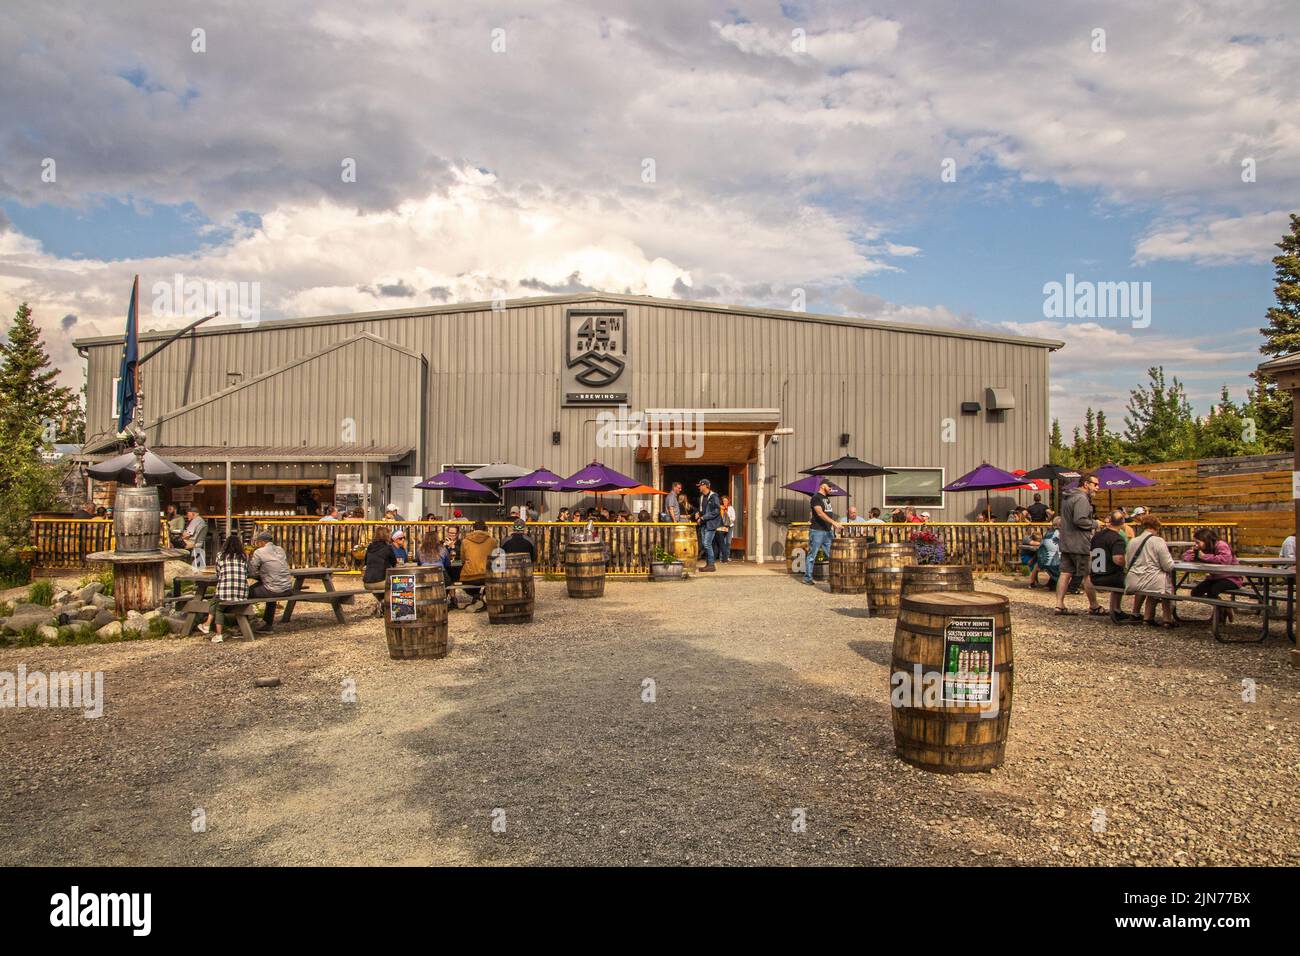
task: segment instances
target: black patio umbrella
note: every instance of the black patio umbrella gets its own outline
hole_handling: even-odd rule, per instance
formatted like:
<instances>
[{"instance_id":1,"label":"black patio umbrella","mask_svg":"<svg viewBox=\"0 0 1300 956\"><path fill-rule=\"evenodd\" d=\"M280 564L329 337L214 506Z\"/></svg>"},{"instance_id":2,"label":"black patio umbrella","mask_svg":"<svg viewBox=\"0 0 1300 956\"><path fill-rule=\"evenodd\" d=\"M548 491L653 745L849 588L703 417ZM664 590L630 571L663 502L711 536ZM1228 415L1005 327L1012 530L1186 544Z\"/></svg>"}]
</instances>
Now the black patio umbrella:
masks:
<instances>
[{"instance_id":1,"label":"black patio umbrella","mask_svg":"<svg viewBox=\"0 0 1300 956\"><path fill-rule=\"evenodd\" d=\"M145 485L169 488L185 487L199 482L202 477L157 455L151 451L146 451L144 457ZM134 452L128 452L88 467L87 472L92 478L102 481L112 481L131 486L135 484L137 459Z\"/></svg>"},{"instance_id":2,"label":"black patio umbrella","mask_svg":"<svg viewBox=\"0 0 1300 956\"><path fill-rule=\"evenodd\" d=\"M855 457L846 455L834 460L801 471L800 473L809 475L842 477L846 479L856 477L871 477L897 473L891 470ZM846 493L849 487L846 480Z\"/></svg>"},{"instance_id":3,"label":"black patio umbrella","mask_svg":"<svg viewBox=\"0 0 1300 956\"><path fill-rule=\"evenodd\" d=\"M1076 481L1082 476L1078 470L1072 468L1049 463L1031 471L1024 473L1021 477L1027 479L1049 480L1053 485L1054 495L1054 503L1059 511L1060 486L1062 482Z\"/></svg>"}]
</instances>

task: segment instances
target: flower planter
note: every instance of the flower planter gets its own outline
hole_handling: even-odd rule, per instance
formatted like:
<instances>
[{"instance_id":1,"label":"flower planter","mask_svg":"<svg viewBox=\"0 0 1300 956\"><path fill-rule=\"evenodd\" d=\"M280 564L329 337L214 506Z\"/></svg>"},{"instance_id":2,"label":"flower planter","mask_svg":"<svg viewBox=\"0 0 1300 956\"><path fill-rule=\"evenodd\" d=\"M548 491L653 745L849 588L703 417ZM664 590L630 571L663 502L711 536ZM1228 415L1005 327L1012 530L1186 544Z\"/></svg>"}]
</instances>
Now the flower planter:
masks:
<instances>
[{"instance_id":1,"label":"flower planter","mask_svg":"<svg viewBox=\"0 0 1300 956\"><path fill-rule=\"evenodd\" d=\"M685 565L679 562L669 563L661 563L651 562L650 567L650 580L655 581L685 581Z\"/></svg>"}]
</instances>

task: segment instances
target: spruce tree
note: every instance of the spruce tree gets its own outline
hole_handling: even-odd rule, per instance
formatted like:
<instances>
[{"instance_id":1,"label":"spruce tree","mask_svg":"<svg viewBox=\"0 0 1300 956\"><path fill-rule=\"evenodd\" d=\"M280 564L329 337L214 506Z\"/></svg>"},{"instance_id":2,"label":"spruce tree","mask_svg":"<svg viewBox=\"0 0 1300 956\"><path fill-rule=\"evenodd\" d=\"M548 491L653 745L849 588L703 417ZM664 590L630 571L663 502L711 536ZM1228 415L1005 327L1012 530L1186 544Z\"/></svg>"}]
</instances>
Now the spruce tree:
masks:
<instances>
[{"instance_id":1,"label":"spruce tree","mask_svg":"<svg viewBox=\"0 0 1300 956\"><path fill-rule=\"evenodd\" d=\"M52 367L38 327L27 304L23 303L19 307L4 342L0 343L0 431L8 449L13 449L12 441L23 441L33 432L43 440L47 437L46 422L54 422L53 439L58 440L74 432L81 417L80 405L72 390L57 384L57 371Z\"/></svg>"},{"instance_id":2,"label":"spruce tree","mask_svg":"<svg viewBox=\"0 0 1300 956\"><path fill-rule=\"evenodd\" d=\"M1267 309L1268 326L1260 330L1265 339L1260 351L1267 356L1274 357L1300 352L1300 215L1292 213L1290 217L1290 231L1276 244L1281 253L1272 260L1275 267L1275 305ZM1278 387L1275 382L1252 373L1257 385L1248 398L1248 416L1254 419L1257 433L1263 446L1270 451L1287 451L1292 449L1292 404L1289 392Z\"/></svg>"},{"instance_id":3,"label":"spruce tree","mask_svg":"<svg viewBox=\"0 0 1300 956\"><path fill-rule=\"evenodd\" d=\"M1131 389L1124 437L1136 462L1158 462L1195 458L1197 453L1195 419L1183 385L1176 377L1166 383L1163 366L1148 368L1149 384Z\"/></svg>"}]
</instances>

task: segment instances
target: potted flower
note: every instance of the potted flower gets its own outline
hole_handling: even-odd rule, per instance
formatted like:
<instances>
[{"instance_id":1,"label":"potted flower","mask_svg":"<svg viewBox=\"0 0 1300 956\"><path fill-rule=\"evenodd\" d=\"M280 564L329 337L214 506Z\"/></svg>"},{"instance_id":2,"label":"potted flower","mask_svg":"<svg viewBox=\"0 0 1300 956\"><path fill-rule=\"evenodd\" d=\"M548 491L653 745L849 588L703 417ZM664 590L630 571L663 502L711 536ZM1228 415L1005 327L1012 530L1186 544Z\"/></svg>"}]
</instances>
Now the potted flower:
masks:
<instances>
[{"instance_id":1,"label":"potted flower","mask_svg":"<svg viewBox=\"0 0 1300 956\"><path fill-rule=\"evenodd\" d=\"M653 551L650 566L650 579L654 581L675 580L679 581L685 579L685 569L683 563L670 552L660 546L656 546Z\"/></svg>"},{"instance_id":2,"label":"potted flower","mask_svg":"<svg viewBox=\"0 0 1300 956\"><path fill-rule=\"evenodd\" d=\"M910 537L910 542L914 545L918 564L927 565L940 565L945 563L947 556L943 541L934 532L922 530L913 533Z\"/></svg>"}]
</instances>

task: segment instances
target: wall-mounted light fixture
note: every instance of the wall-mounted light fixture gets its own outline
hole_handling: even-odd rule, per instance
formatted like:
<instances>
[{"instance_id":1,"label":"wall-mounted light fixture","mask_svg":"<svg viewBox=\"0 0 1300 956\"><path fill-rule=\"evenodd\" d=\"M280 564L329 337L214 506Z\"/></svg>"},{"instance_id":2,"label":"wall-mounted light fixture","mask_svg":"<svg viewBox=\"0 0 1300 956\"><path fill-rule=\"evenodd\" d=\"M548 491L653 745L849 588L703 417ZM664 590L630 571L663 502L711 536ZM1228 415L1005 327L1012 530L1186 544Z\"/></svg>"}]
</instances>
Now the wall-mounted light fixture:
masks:
<instances>
[{"instance_id":1,"label":"wall-mounted light fixture","mask_svg":"<svg viewBox=\"0 0 1300 956\"><path fill-rule=\"evenodd\" d=\"M978 414L981 408L980 402L962 402L960 405L960 410L962 414Z\"/></svg>"},{"instance_id":2,"label":"wall-mounted light fixture","mask_svg":"<svg viewBox=\"0 0 1300 956\"><path fill-rule=\"evenodd\" d=\"M559 445L561 442L561 431L553 431L551 436L551 440L553 445Z\"/></svg>"}]
</instances>

